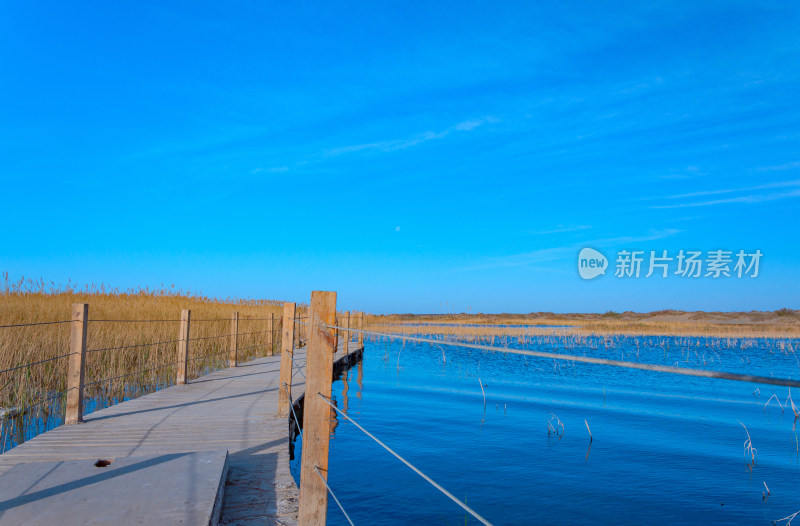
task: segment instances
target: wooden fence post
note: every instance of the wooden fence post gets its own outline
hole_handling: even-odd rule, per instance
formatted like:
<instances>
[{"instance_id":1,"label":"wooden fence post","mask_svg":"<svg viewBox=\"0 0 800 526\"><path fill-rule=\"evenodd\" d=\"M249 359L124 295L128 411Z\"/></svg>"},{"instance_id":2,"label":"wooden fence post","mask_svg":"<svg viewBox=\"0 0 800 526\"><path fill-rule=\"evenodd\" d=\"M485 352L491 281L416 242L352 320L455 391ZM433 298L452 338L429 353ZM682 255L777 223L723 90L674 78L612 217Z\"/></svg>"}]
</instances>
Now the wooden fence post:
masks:
<instances>
[{"instance_id":1,"label":"wooden fence post","mask_svg":"<svg viewBox=\"0 0 800 526\"><path fill-rule=\"evenodd\" d=\"M300 348L302 340L304 335L305 327L303 324L299 323L299 321L309 322L310 307L305 310L305 316L301 316L302 312L298 312L299 317L297 317L298 321L296 324L296 336L297 340L295 348Z\"/></svg>"},{"instance_id":2,"label":"wooden fence post","mask_svg":"<svg viewBox=\"0 0 800 526\"><path fill-rule=\"evenodd\" d=\"M269 348L269 355L273 357L275 353L274 350L274 339L275 341L274 334L274 325L275 327L274 318L274 313L270 313L270 316L268 320L268 326Z\"/></svg>"},{"instance_id":3,"label":"wooden fence post","mask_svg":"<svg viewBox=\"0 0 800 526\"><path fill-rule=\"evenodd\" d=\"M295 333L296 341L294 344L293 348L299 348L302 337L302 333L303 327L300 323L294 321L295 327ZM302 314L302 311L296 311L295 319L299 319L298 316Z\"/></svg>"},{"instance_id":4,"label":"wooden fence post","mask_svg":"<svg viewBox=\"0 0 800 526\"><path fill-rule=\"evenodd\" d=\"M181 318L178 339L178 363L176 380L176 384L185 384L187 379L189 347L190 317L191 311L184 308L181 312Z\"/></svg>"},{"instance_id":5,"label":"wooden fence post","mask_svg":"<svg viewBox=\"0 0 800 526\"><path fill-rule=\"evenodd\" d=\"M83 421L84 384L85 380L85 364L88 318L88 304L73 304L72 309L70 339L70 353L68 362L69 366L67 384L68 389L65 420L65 424L76 424Z\"/></svg>"},{"instance_id":6,"label":"wooden fence post","mask_svg":"<svg viewBox=\"0 0 800 526\"><path fill-rule=\"evenodd\" d=\"M313 291L311 295L311 308L309 344L306 359L306 383L304 403L303 447L301 463L301 478L298 523L302 526L325 526L328 496L326 487L317 472L327 481L330 428L332 408L318 394L330 400L333 369L335 330L322 325L334 325L336 317L336 292Z\"/></svg>"},{"instance_id":7,"label":"wooden fence post","mask_svg":"<svg viewBox=\"0 0 800 526\"><path fill-rule=\"evenodd\" d=\"M294 325L294 321L296 314L296 305L293 303L284 303L283 314L281 346L280 372L278 404L278 416L288 416L290 409L290 404L293 370L293 363Z\"/></svg>"},{"instance_id":8,"label":"wooden fence post","mask_svg":"<svg viewBox=\"0 0 800 526\"><path fill-rule=\"evenodd\" d=\"M300 325L300 327L303 332L303 336L305 340L305 345L307 346L310 339L310 326L308 325L311 321L312 317L311 305L309 305L306 312L305 321L306 325Z\"/></svg>"},{"instance_id":9,"label":"wooden fence post","mask_svg":"<svg viewBox=\"0 0 800 526\"><path fill-rule=\"evenodd\" d=\"M231 337L230 346L229 367L238 367L238 332L239 312L233 312L231 319Z\"/></svg>"},{"instance_id":10,"label":"wooden fence post","mask_svg":"<svg viewBox=\"0 0 800 526\"><path fill-rule=\"evenodd\" d=\"M295 336L296 340L292 348L299 348L302 337L302 325L297 322L294 322L295 328ZM302 321L303 315L303 311L296 309L296 314L295 319Z\"/></svg>"},{"instance_id":11,"label":"wooden fence post","mask_svg":"<svg viewBox=\"0 0 800 526\"><path fill-rule=\"evenodd\" d=\"M337 353L339 348L340 334L339 329L333 329L334 337L334 353ZM334 317L334 323L331 325L339 326L340 320L339 316L335 314Z\"/></svg>"},{"instance_id":12,"label":"wooden fence post","mask_svg":"<svg viewBox=\"0 0 800 526\"><path fill-rule=\"evenodd\" d=\"M349 343L351 338L351 334L349 330L343 331L344 335L344 353L349 355ZM344 322L343 327L346 329L350 329L350 312L346 311L344 315Z\"/></svg>"},{"instance_id":13,"label":"wooden fence post","mask_svg":"<svg viewBox=\"0 0 800 526\"><path fill-rule=\"evenodd\" d=\"M311 321L313 318L312 307L310 304L307 309L305 320L305 324L299 324L300 328L305 332L305 347L307 352L310 341L311 333Z\"/></svg>"},{"instance_id":14,"label":"wooden fence post","mask_svg":"<svg viewBox=\"0 0 800 526\"><path fill-rule=\"evenodd\" d=\"M359 326L359 330L363 331L364 329L364 313L360 311L359 316L359 320L358 324ZM363 348L364 344L364 335L362 331L358 335L358 346L359 348Z\"/></svg>"}]
</instances>

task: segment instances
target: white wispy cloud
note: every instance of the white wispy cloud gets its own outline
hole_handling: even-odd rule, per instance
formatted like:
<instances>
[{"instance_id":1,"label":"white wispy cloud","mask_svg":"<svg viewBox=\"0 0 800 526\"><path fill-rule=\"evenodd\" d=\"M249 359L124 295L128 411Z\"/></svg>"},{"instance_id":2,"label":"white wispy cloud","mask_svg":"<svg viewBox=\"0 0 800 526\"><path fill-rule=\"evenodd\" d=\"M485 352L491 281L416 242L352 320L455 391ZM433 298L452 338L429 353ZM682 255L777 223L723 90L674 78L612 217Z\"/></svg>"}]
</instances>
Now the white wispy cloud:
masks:
<instances>
[{"instance_id":1,"label":"white wispy cloud","mask_svg":"<svg viewBox=\"0 0 800 526\"><path fill-rule=\"evenodd\" d=\"M332 157L352 153L367 151L371 151L390 152L407 148L430 141L440 139L445 137L450 133L449 129L442 132L426 132L410 138L403 139L382 141L334 148L324 151L324 157Z\"/></svg>"},{"instance_id":2,"label":"white wispy cloud","mask_svg":"<svg viewBox=\"0 0 800 526\"><path fill-rule=\"evenodd\" d=\"M381 141L339 147L328 149L323 152L323 157L333 157L352 153L373 151L382 152L390 152L404 149L428 142L444 138L455 132L469 132L488 123L496 123L500 120L492 116L487 116L477 119L470 119L456 124L442 131L437 132L431 131L427 131L407 138Z\"/></svg>"},{"instance_id":3,"label":"white wispy cloud","mask_svg":"<svg viewBox=\"0 0 800 526\"><path fill-rule=\"evenodd\" d=\"M565 246L545 248L527 252L492 258L482 263L472 266L455 269L457 271L469 271L508 267L523 266L571 258L576 256L580 249L588 246L599 248L634 244L661 239L672 236L683 231L678 229L664 229L660 230L654 230L639 236L623 236L590 240Z\"/></svg>"},{"instance_id":4,"label":"white wispy cloud","mask_svg":"<svg viewBox=\"0 0 800 526\"><path fill-rule=\"evenodd\" d=\"M684 171L679 171L660 174L656 176L657 179L668 180L681 180L695 178L705 173L701 172L699 167L695 166L687 166Z\"/></svg>"},{"instance_id":5,"label":"white wispy cloud","mask_svg":"<svg viewBox=\"0 0 800 526\"><path fill-rule=\"evenodd\" d=\"M760 167L756 170L760 171L780 171L793 169L800 168L800 162L792 162L784 164L775 166Z\"/></svg>"},{"instance_id":6,"label":"white wispy cloud","mask_svg":"<svg viewBox=\"0 0 800 526\"><path fill-rule=\"evenodd\" d=\"M480 120L468 120L470 121L465 121L456 125L454 129L461 131L469 131L482 125L484 123Z\"/></svg>"},{"instance_id":7,"label":"white wispy cloud","mask_svg":"<svg viewBox=\"0 0 800 526\"><path fill-rule=\"evenodd\" d=\"M269 168L257 167L250 171L251 175L262 173L280 173L290 171L302 166L314 164L322 162L326 159L351 154L374 152L385 153L402 150L429 142L443 139L449 136L471 132L476 129L487 124L501 122L497 117L489 115L484 117L469 119L455 124L441 131L427 131L404 138L349 145L326 149L311 155L305 159L291 163L287 166L281 166Z\"/></svg>"},{"instance_id":8,"label":"white wispy cloud","mask_svg":"<svg viewBox=\"0 0 800 526\"><path fill-rule=\"evenodd\" d=\"M722 199L708 200L704 201L666 205L656 205L649 207L653 209L670 209L679 208L698 207L740 203L743 204L749 204L760 203L790 198L795 198L800 197L800 190L794 190L790 192L766 194L741 196Z\"/></svg>"},{"instance_id":9,"label":"white wispy cloud","mask_svg":"<svg viewBox=\"0 0 800 526\"><path fill-rule=\"evenodd\" d=\"M281 173L286 172L290 169L286 166L280 166L278 167L266 168L258 167L254 169L250 172L251 174L264 173Z\"/></svg>"},{"instance_id":10,"label":"white wispy cloud","mask_svg":"<svg viewBox=\"0 0 800 526\"><path fill-rule=\"evenodd\" d=\"M683 180L692 178L693 176L687 174L681 173L672 173L668 174L662 174L657 176L658 179L671 180Z\"/></svg>"},{"instance_id":11,"label":"white wispy cloud","mask_svg":"<svg viewBox=\"0 0 800 526\"><path fill-rule=\"evenodd\" d=\"M477 119L471 119L460 123L451 128L452 130L461 131L470 131L480 126L482 126L488 123L495 123L500 122L498 118L491 116L488 116Z\"/></svg>"},{"instance_id":12,"label":"white wispy cloud","mask_svg":"<svg viewBox=\"0 0 800 526\"><path fill-rule=\"evenodd\" d=\"M563 233L580 231L584 230L591 229L591 226L587 225L580 225L568 226L558 225L557 227L547 230L529 231L525 233L535 235L545 235L559 233Z\"/></svg>"},{"instance_id":13,"label":"white wispy cloud","mask_svg":"<svg viewBox=\"0 0 800 526\"><path fill-rule=\"evenodd\" d=\"M715 195L771 189L776 188L800 186L800 179L797 180L783 181L760 185L738 188L717 189L713 190L703 191L672 195L665 198L670 199L677 199Z\"/></svg>"}]
</instances>

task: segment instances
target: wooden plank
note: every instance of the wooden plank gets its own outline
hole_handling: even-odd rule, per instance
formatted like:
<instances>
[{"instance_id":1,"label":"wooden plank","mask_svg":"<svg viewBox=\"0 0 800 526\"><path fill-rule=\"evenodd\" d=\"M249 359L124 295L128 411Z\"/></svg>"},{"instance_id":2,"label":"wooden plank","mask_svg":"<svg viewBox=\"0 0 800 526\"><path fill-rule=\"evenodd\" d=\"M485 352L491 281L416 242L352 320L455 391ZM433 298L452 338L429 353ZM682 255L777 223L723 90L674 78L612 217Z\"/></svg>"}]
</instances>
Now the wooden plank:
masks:
<instances>
[{"instance_id":1,"label":"wooden plank","mask_svg":"<svg viewBox=\"0 0 800 526\"><path fill-rule=\"evenodd\" d=\"M54 461L15 465L0 477L1 524L30 526L141 525L208 526L217 524L229 465L226 450L222 449L215 451L154 455L123 459L114 459L113 463L99 470L95 466L96 459Z\"/></svg>"},{"instance_id":2,"label":"wooden plank","mask_svg":"<svg viewBox=\"0 0 800 526\"><path fill-rule=\"evenodd\" d=\"M238 363L238 332L239 312L233 312L231 319L231 337L230 346L229 367L237 367Z\"/></svg>"},{"instance_id":3,"label":"wooden plank","mask_svg":"<svg viewBox=\"0 0 800 526\"><path fill-rule=\"evenodd\" d=\"M70 340L70 349L67 387L68 386L65 424L75 424L83 421L84 384L85 378L85 361L87 337L88 313L88 304L73 304L72 309Z\"/></svg>"},{"instance_id":4,"label":"wooden plank","mask_svg":"<svg viewBox=\"0 0 800 526\"><path fill-rule=\"evenodd\" d=\"M336 292L312 291L311 299L310 337L306 360L306 384L304 404L303 447L301 466L300 500L298 520L299 526L325 526L328 496L326 487L320 477L327 480L331 415L331 407L317 395L330 399L333 370L333 360L335 349L335 330L328 327L335 324L336 314Z\"/></svg>"},{"instance_id":5,"label":"wooden plank","mask_svg":"<svg viewBox=\"0 0 800 526\"><path fill-rule=\"evenodd\" d=\"M184 308L181 312L181 318L178 339L178 350L176 384L181 385L186 384L187 376L189 349L190 319L191 315L191 311Z\"/></svg>"},{"instance_id":6,"label":"wooden plank","mask_svg":"<svg viewBox=\"0 0 800 526\"><path fill-rule=\"evenodd\" d=\"M280 367L280 375L278 401L278 416L288 416L290 409L291 392L293 369L292 363L293 357L294 328L295 326L294 320L296 315L296 307L295 303L288 303L284 303L283 314Z\"/></svg>"}]
</instances>

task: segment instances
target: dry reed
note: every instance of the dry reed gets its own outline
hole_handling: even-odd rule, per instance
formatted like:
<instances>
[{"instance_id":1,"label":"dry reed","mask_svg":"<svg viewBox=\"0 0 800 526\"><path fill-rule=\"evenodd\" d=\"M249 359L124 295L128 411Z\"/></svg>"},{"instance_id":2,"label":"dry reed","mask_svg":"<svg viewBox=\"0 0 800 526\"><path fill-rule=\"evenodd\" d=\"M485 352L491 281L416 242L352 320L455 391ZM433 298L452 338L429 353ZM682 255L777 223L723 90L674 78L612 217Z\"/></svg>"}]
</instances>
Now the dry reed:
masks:
<instances>
[{"instance_id":1,"label":"dry reed","mask_svg":"<svg viewBox=\"0 0 800 526\"><path fill-rule=\"evenodd\" d=\"M441 315L399 315L369 316L369 322L374 325L412 324L416 325L428 323L440 325L449 324L460 326L475 324L491 329L490 325L540 325L543 332L557 330L583 335L594 334L694 336L704 336L750 338L785 338L800 337L800 311L782 309L777 311L735 312L701 312L661 311L646 313L625 312L621 313L608 312L603 314L563 314L547 313L484 315L453 314Z\"/></svg>"},{"instance_id":2,"label":"dry reed","mask_svg":"<svg viewBox=\"0 0 800 526\"><path fill-rule=\"evenodd\" d=\"M58 288L53 285L27 280L11 283L6 275L4 290L0 291L0 327L0 362L0 420L0 451L63 422L64 403L68 362L70 323L25 325L70 320L72 303L89 303L85 389L89 411L174 384L177 370L177 343L181 309L191 309L188 379L194 378L228 365L232 312L239 311L238 358L242 362L279 351L281 303L271 300L220 299L188 294L171 288L122 291L90 286L80 291L70 286ZM275 321L271 348L268 328L271 315Z\"/></svg>"},{"instance_id":3,"label":"dry reed","mask_svg":"<svg viewBox=\"0 0 800 526\"><path fill-rule=\"evenodd\" d=\"M743 444L744 450L744 454L745 458L750 457L750 461L748 463L751 467L756 463L757 450L753 446L751 437L747 428L740 420L739 422L744 429L746 433L747 437Z\"/></svg>"}]
</instances>

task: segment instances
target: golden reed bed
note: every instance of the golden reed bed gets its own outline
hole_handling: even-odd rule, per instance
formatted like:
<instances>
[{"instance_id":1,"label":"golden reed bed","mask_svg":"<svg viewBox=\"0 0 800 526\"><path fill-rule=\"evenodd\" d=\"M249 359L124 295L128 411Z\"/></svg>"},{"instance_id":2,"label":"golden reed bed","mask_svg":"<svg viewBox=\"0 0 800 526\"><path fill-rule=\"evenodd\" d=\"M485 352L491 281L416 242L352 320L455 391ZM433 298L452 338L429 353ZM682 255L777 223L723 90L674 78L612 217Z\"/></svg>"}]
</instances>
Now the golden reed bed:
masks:
<instances>
[{"instance_id":1,"label":"golden reed bed","mask_svg":"<svg viewBox=\"0 0 800 526\"><path fill-rule=\"evenodd\" d=\"M43 282L7 282L0 296L0 326L19 325L70 320L72 303L89 303L86 368L86 395L98 406L108 405L127 397L134 397L174 383L176 374L177 342L181 309L191 309L189 379L228 365L232 312L239 311L239 361L245 361L279 351L282 302L267 300L218 299L185 294L172 289L123 291L89 288L82 291L48 288ZM23 432L30 435L43 431L29 428L34 423L47 429L63 421L63 403L68 363L70 323L0 328L0 411L0 451L9 444L9 432L19 442ZM271 341L269 329L271 314L275 321Z\"/></svg>"},{"instance_id":2,"label":"golden reed bed","mask_svg":"<svg viewBox=\"0 0 800 526\"><path fill-rule=\"evenodd\" d=\"M549 334L555 332L579 335L651 335L674 336L702 336L726 338L800 338L800 311L782 310L767 312L698 312L664 311L644 313L564 314L542 313L523 315L504 314L500 315L408 315L369 316L370 329L382 332L410 333L440 335L471 335L516 336L528 334ZM514 325L540 325L545 327L535 328L513 327ZM492 325L511 325L512 327L491 327Z\"/></svg>"}]
</instances>

